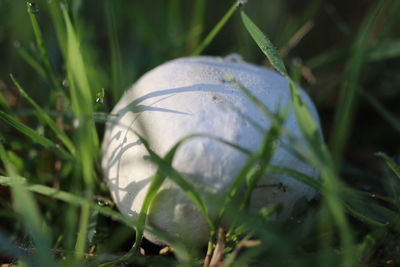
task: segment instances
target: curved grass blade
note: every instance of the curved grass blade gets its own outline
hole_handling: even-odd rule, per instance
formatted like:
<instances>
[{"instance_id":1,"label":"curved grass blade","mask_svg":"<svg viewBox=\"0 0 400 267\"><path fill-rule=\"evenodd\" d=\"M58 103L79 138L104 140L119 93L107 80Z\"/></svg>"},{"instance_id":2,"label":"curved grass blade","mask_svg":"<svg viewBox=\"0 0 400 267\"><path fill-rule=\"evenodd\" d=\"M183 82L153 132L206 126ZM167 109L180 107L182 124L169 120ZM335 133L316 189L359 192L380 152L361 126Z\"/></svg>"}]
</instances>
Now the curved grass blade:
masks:
<instances>
[{"instance_id":1,"label":"curved grass blade","mask_svg":"<svg viewBox=\"0 0 400 267\"><path fill-rule=\"evenodd\" d=\"M124 261L128 261L134 258L136 254L140 247L142 241L144 230L146 225L146 221L149 209L152 203L156 196L158 191L167 177L159 168L156 173L153 177L149 186L141 208L137 221L135 242L133 246L130 251L120 258L114 261L106 263L111 265L119 263ZM183 139L174 146L170 150L166 155L163 160L169 164L171 164L177 149L186 139Z\"/></svg>"},{"instance_id":2,"label":"curved grass blade","mask_svg":"<svg viewBox=\"0 0 400 267\"><path fill-rule=\"evenodd\" d=\"M387 223L383 223L371 218L370 218L362 213L352 208L349 204L345 203L344 204L345 208L347 209L350 214L361 221L377 227L387 227L388 225Z\"/></svg>"},{"instance_id":3,"label":"curved grass blade","mask_svg":"<svg viewBox=\"0 0 400 267\"><path fill-rule=\"evenodd\" d=\"M400 177L400 166L399 166L388 156L386 154L382 152L379 152L374 155L381 157L395 174L399 179Z\"/></svg>"},{"instance_id":4,"label":"curved grass blade","mask_svg":"<svg viewBox=\"0 0 400 267\"><path fill-rule=\"evenodd\" d=\"M276 148L274 144L281 134L281 130L280 126L284 120L285 116L280 117L276 115L277 119L277 125L273 125L264 138L263 145L257 154L252 153L246 163L239 172L236 176L224 200L224 202L219 212L217 224L219 224L226 211L227 207L232 204L234 199L247 180L247 186L243 196L241 206L240 204L240 209L245 208L249 203L251 194L260 179L265 172L272 157L274 153Z\"/></svg>"},{"instance_id":5,"label":"curved grass blade","mask_svg":"<svg viewBox=\"0 0 400 267\"><path fill-rule=\"evenodd\" d=\"M317 125L302 98L300 93L292 79L288 75L283 63L283 61L280 57L278 52L269 40L244 12L242 12L242 19L247 29L260 48L268 58L277 71L283 75L288 80L291 93L292 102L298 123L303 136L307 142L308 160L321 171L321 176L326 184L327 191L324 194L330 213L332 214L336 224L340 231L341 242L344 248L343 261L347 264L354 262L354 241L345 214L344 208L340 200L339 194L341 186L336 174L334 166L328 151L320 136Z\"/></svg>"},{"instance_id":6,"label":"curved grass blade","mask_svg":"<svg viewBox=\"0 0 400 267\"><path fill-rule=\"evenodd\" d=\"M322 143L314 139L319 137L319 132L317 124L316 124L301 95L295 84L290 77L289 77L283 61L278 51L269 39L254 23L246 14L244 11L241 11L241 15L243 23L250 34L261 50L267 57L273 67L283 76L288 80L291 93L292 101L295 111L298 122L301 129L306 138L309 142L316 143Z\"/></svg>"},{"instance_id":7,"label":"curved grass blade","mask_svg":"<svg viewBox=\"0 0 400 267\"><path fill-rule=\"evenodd\" d=\"M26 189L31 192L50 197L54 199L59 200L74 206L80 206L89 205L91 209L97 211L101 214L108 217L112 218L118 221L127 225L127 226L137 228L137 221L127 217L109 207L103 207L96 204L92 201L82 197L63 191L50 187L37 184L26 184ZM175 242L175 241L156 229L146 226L146 231L160 237L165 240L170 244L176 249L177 257L184 262L189 262L190 258L188 253L185 248ZM16 176L11 178L10 177L0 176L0 185L7 186L12 186L17 183L21 184L25 184L26 178ZM110 266L106 262L104 266Z\"/></svg>"},{"instance_id":8,"label":"curved grass blade","mask_svg":"<svg viewBox=\"0 0 400 267\"><path fill-rule=\"evenodd\" d=\"M243 94L263 113L266 117L270 119L273 124L279 126L277 127L282 127L281 123L279 121L274 114L270 111L268 107L267 107L258 99L251 92L251 91L238 81L229 73L226 73L227 77L228 81L229 81L238 87Z\"/></svg>"},{"instance_id":9,"label":"curved grass blade","mask_svg":"<svg viewBox=\"0 0 400 267\"><path fill-rule=\"evenodd\" d=\"M62 130L58 128L56 124L42 108L28 95L15 78L11 73L10 76L14 84L17 88L19 91L21 96L27 100L34 108L39 119L43 121L48 124L48 125L51 129L67 148L72 155L76 154L75 153L75 147L74 145L67 135Z\"/></svg>"},{"instance_id":10,"label":"curved grass blade","mask_svg":"<svg viewBox=\"0 0 400 267\"><path fill-rule=\"evenodd\" d=\"M52 141L41 135L34 130L24 124L20 122L15 118L13 116L9 115L2 111L0 111L0 118L16 129L23 134L32 139L32 141L41 145L47 149L54 152L64 158L72 160L73 158L70 154L62 148L61 148Z\"/></svg>"},{"instance_id":11,"label":"curved grass blade","mask_svg":"<svg viewBox=\"0 0 400 267\"><path fill-rule=\"evenodd\" d=\"M192 200L194 204L198 207L200 211L203 215L210 228L210 231L214 231L215 229L214 223L213 223L208 214L207 209L199 194L194 186L190 183L177 171L170 164L164 160L153 151L150 147L149 143L142 137L136 133L140 140L143 144L150 155L152 161L158 165L161 172L162 172L178 185L181 188L188 198Z\"/></svg>"},{"instance_id":12,"label":"curved grass blade","mask_svg":"<svg viewBox=\"0 0 400 267\"><path fill-rule=\"evenodd\" d=\"M288 75L284 64L280 56L278 51L271 42L266 36L254 23L246 14L244 11L241 11L241 16L243 23L250 34L261 50L267 57L271 64L279 73L285 77L288 77Z\"/></svg>"},{"instance_id":13,"label":"curved grass blade","mask_svg":"<svg viewBox=\"0 0 400 267\"><path fill-rule=\"evenodd\" d=\"M247 187L243 199L241 207L244 208L249 206L251 194L261 178L262 178L275 152L276 148L276 141L278 141L281 135L281 131L277 126L273 126L268 132L265 136L262 146L258 154L257 166L254 173L248 172L245 177L247 180ZM284 120L285 120L286 116L277 116L280 123L281 126ZM238 179L242 179L242 177L238 177ZM250 174L249 178L247 176Z\"/></svg>"},{"instance_id":14,"label":"curved grass blade","mask_svg":"<svg viewBox=\"0 0 400 267\"><path fill-rule=\"evenodd\" d=\"M371 62L390 59L400 57L400 40L398 39L394 39L396 40L383 41L373 47L369 49L367 60Z\"/></svg>"},{"instance_id":15,"label":"curved grass blade","mask_svg":"<svg viewBox=\"0 0 400 267\"><path fill-rule=\"evenodd\" d=\"M56 199L67 203L73 205L80 206L85 205L89 203L92 208L98 211L102 214L110 217L124 223L129 226L136 226L135 221L124 216L120 213L112 210L113 209L98 206L87 199L67 192L50 187L37 184L30 185L29 184L25 186L28 191L36 193ZM10 177L0 176L0 185L7 186L12 186L18 183L25 183L27 178L19 177Z\"/></svg>"},{"instance_id":16,"label":"curved grass blade","mask_svg":"<svg viewBox=\"0 0 400 267\"><path fill-rule=\"evenodd\" d=\"M143 234L144 227L146 220L148 211L159 189L163 183L167 176L159 169L155 175L153 176L152 181L149 187L140 212L138 219L138 227L136 230L136 239L135 244L132 250L135 252L139 249ZM204 137L215 140L222 143L232 147L244 153L249 154L251 153L251 151L226 141L220 138L208 135L202 134L192 134L182 139L174 145L166 155L163 160L171 166L175 154L177 150L182 144L190 139L200 137Z\"/></svg>"},{"instance_id":17,"label":"curved grass blade","mask_svg":"<svg viewBox=\"0 0 400 267\"><path fill-rule=\"evenodd\" d=\"M149 209L152 203L155 198L158 191L167 177L163 172L159 169L153 177L148 189L141 208L138 219L138 226L136 230L136 236L135 243L132 249L134 253L138 251L142 240L143 234L144 229ZM176 152L182 141L176 144L166 155L163 160L168 164L172 164L173 159Z\"/></svg>"}]
</instances>

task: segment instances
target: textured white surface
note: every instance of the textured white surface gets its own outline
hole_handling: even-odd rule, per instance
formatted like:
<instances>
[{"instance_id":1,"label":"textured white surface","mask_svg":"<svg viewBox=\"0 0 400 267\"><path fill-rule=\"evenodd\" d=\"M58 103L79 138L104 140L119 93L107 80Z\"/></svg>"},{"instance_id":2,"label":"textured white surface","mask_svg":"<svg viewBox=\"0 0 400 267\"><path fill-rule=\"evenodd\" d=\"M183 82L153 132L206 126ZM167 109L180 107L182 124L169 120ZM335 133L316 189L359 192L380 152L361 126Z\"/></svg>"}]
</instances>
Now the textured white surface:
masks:
<instances>
[{"instance_id":1,"label":"textured white surface","mask_svg":"<svg viewBox=\"0 0 400 267\"><path fill-rule=\"evenodd\" d=\"M146 136L155 152L162 156L183 137L194 133L207 134L219 137L256 152L260 148L263 134L244 118L243 113L267 130L271 123L236 86L226 80L229 74L246 87L273 112L290 104L290 94L287 81L277 73L267 69L242 62L234 57L227 58L211 57L178 58L166 63L145 74L121 99L113 110L107 125L102 147L102 167L113 197L121 212L128 216L136 217L139 212L151 178L157 167L146 159L147 152L136 136L134 131ZM203 137L189 140L179 148L173 162L173 166L182 173L203 192L204 200L212 213L217 211L209 195L223 196L227 191L235 176L247 160L247 156L243 153L217 141ZM148 223L183 242L194 245L204 245L208 238L208 226L199 211L176 185L167 179L152 206L148 219ZM290 177L283 175L267 175L260 183L264 185L282 183L286 190L276 187L257 187L252 196L252 208L257 209L273 203L280 203L284 207L280 218L285 218L290 214L294 204L301 198L311 199L315 194L314 190ZM312 167L300 161L280 146L276 151L272 161L273 165L287 166L317 179L318 175ZM286 129L302 142L301 135L292 109L285 124ZM303 92L303 97L318 124L318 115L308 96ZM157 243L161 241L146 233L146 237ZM280 142L288 142L284 138Z\"/></svg>"}]
</instances>

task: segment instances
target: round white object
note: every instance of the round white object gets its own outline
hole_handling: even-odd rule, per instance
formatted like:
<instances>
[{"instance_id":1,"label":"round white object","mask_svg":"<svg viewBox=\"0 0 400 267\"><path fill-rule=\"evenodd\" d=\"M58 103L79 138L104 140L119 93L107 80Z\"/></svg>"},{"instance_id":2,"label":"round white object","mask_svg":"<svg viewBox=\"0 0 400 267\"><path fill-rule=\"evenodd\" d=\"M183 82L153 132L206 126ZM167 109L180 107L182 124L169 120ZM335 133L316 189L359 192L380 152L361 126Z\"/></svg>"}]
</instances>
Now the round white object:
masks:
<instances>
[{"instance_id":1,"label":"round white object","mask_svg":"<svg viewBox=\"0 0 400 267\"><path fill-rule=\"evenodd\" d=\"M149 160L147 151L135 133L145 136L154 151L162 157L181 139L192 134L205 134L215 136L255 152L260 149L263 139L271 125L271 121L250 101L234 83L227 80L231 75L274 113L291 105L290 92L287 80L277 73L265 68L246 63L235 57L189 57L174 60L161 65L150 71L137 81L123 96L113 110L107 125L102 146L102 167L113 198L122 213L133 218L138 216L150 182L157 169L156 165ZM179 148L173 160L173 166L181 173L198 189L212 217L216 216L218 207L214 201L214 197L223 198L228 191L234 179L247 160L248 155L228 145L206 137L196 137L185 142ZM206 244L209 233L207 223L198 209L186 196L180 188L167 178L150 208L147 223L171 237L188 245L199 246ZM309 200L315 196L314 190L291 177L284 175L269 174L261 179L260 186L255 188L251 198L251 207L256 210L272 204L279 204L283 207L277 218L287 218L291 213L294 205L301 199ZM270 164L291 168L317 179L319 175L314 168L300 160L280 145L275 152ZM290 108L284 127L300 143L304 143L293 109ZM319 120L315 108L308 96L299 88L305 102L319 126ZM145 232L145 237L160 245L163 241ZM289 143L283 136L279 143ZM261 126L261 130L254 126L254 122ZM283 186L268 186L279 184Z\"/></svg>"}]
</instances>

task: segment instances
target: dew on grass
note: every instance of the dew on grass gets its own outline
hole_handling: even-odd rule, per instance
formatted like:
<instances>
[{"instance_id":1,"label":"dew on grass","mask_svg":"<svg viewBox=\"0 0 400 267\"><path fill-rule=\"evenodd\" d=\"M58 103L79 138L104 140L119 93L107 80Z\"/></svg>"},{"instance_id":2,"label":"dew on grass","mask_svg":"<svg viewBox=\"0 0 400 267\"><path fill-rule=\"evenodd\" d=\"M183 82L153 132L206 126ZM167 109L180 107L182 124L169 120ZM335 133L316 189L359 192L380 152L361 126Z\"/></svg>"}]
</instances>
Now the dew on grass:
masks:
<instances>
[{"instance_id":1,"label":"dew on grass","mask_svg":"<svg viewBox=\"0 0 400 267\"><path fill-rule=\"evenodd\" d=\"M65 79L62 81L62 85L66 88L70 87L69 86L69 83L67 79Z\"/></svg>"},{"instance_id":2,"label":"dew on grass","mask_svg":"<svg viewBox=\"0 0 400 267\"><path fill-rule=\"evenodd\" d=\"M76 118L73 120L73 126L75 129L79 128L80 124L80 120Z\"/></svg>"},{"instance_id":3,"label":"dew on grass","mask_svg":"<svg viewBox=\"0 0 400 267\"><path fill-rule=\"evenodd\" d=\"M101 91L96 94L96 103L104 103L104 99L105 93L104 88L102 88Z\"/></svg>"},{"instance_id":4,"label":"dew on grass","mask_svg":"<svg viewBox=\"0 0 400 267\"><path fill-rule=\"evenodd\" d=\"M39 7L37 3L33 2L27 2L28 12L32 13L34 14L39 12Z\"/></svg>"}]
</instances>

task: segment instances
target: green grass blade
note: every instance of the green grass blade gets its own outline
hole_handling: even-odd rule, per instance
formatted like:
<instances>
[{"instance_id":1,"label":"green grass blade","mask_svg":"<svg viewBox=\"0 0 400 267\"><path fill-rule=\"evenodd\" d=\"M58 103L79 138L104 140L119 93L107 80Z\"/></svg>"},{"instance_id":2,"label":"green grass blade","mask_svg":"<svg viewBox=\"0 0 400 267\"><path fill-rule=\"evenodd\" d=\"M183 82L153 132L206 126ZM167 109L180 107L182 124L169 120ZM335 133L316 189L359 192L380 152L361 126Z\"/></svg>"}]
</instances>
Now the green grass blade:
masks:
<instances>
[{"instance_id":1,"label":"green grass blade","mask_svg":"<svg viewBox=\"0 0 400 267\"><path fill-rule=\"evenodd\" d=\"M19 183L15 183L12 187L13 202L17 212L21 217L21 219L26 229L32 238L36 249L35 254L36 254L33 258L38 266L45 262L47 266L56 266L51 249L51 239L47 229L43 227L42 215L40 214L39 209L36 202L31 194L26 188L24 184Z\"/></svg>"},{"instance_id":2,"label":"green grass blade","mask_svg":"<svg viewBox=\"0 0 400 267\"><path fill-rule=\"evenodd\" d=\"M224 200L223 206L221 208L219 212L218 219L218 224L222 219L228 206L232 204L240 189L244 187L248 175L252 174L244 195L241 208L243 209L245 205L247 205L252 191L265 171L266 167L268 166L269 162L272 157L275 150L273 146L273 142L279 138L280 132L279 128L277 126L273 126L269 132L265 135L263 144L259 152L255 154L251 154L249 158L246 163L239 172L234 179L232 184ZM257 163L261 165L256 169L255 173L252 173Z\"/></svg>"},{"instance_id":3,"label":"green grass blade","mask_svg":"<svg viewBox=\"0 0 400 267\"><path fill-rule=\"evenodd\" d=\"M142 240L143 232L148 212L151 205L156 196L157 193L167 176L159 169L153 177L148 189L141 208L138 219L138 227L136 230L136 237L135 244L133 247L133 252L137 252L140 246ZM164 161L169 164L172 164L173 159L176 152L182 141L176 144L165 156Z\"/></svg>"},{"instance_id":4,"label":"green grass blade","mask_svg":"<svg viewBox=\"0 0 400 267\"><path fill-rule=\"evenodd\" d=\"M382 152L377 152L379 153L374 154L382 158L390 168L395 174L399 179L400 177L400 166L399 166L388 156L386 154Z\"/></svg>"},{"instance_id":5,"label":"green grass blade","mask_svg":"<svg viewBox=\"0 0 400 267\"><path fill-rule=\"evenodd\" d=\"M247 178L247 187L243 197L242 208L248 207L250 203L250 198L252 193L254 189L257 185L259 181L263 176L275 152L276 148L275 144L279 139L281 135L280 127L278 126L273 126L268 132L265 136L262 146L258 154L259 159L257 163L257 167L254 173L250 172L244 177L236 177L239 179ZM284 117L277 116L281 126L286 117ZM250 177L246 177L249 175L250 173Z\"/></svg>"},{"instance_id":6,"label":"green grass blade","mask_svg":"<svg viewBox=\"0 0 400 267\"><path fill-rule=\"evenodd\" d=\"M79 124L77 128L77 137L78 143L77 147L79 152L77 156L80 164L76 166L77 170L82 174L86 195L89 200L92 196L95 183L95 178L96 174L94 168L95 160L99 152L98 138L93 118L93 105L94 105L92 93L89 82L80 43L65 6L62 6L62 10L65 24L67 37L66 56L68 78L70 85L70 92L73 111ZM81 258L86 249L87 241L87 233L89 225L90 213L90 205L85 205L81 207L81 214L77 239L75 247L77 257Z\"/></svg>"},{"instance_id":7,"label":"green grass blade","mask_svg":"<svg viewBox=\"0 0 400 267\"><path fill-rule=\"evenodd\" d=\"M372 9L370 11L364 20L353 44L351 56L348 62L342 87L340 99L336 110L332 137L330 142L336 166L339 167L341 164L346 145L348 140L357 104L357 99L356 94L358 87L360 76L362 72L364 64L367 58L368 49L367 44L377 19L382 13L383 8L389 1L379 1L377 5Z\"/></svg>"},{"instance_id":8,"label":"green grass blade","mask_svg":"<svg viewBox=\"0 0 400 267\"><path fill-rule=\"evenodd\" d=\"M19 91L21 96L27 100L34 108L39 119L47 123L47 124L55 134L62 142L73 156L75 153L75 147L71 140L69 138L62 130L58 128L56 124L42 108L28 95L15 78L12 74L10 76L14 84L17 88Z\"/></svg>"},{"instance_id":9,"label":"green grass blade","mask_svg":"<svg viewBox=\"0 0 400 267\"><path fill-rule=\"evenodd\" d=\"M46 148L56 147L55 146L55 145L52 141L41 135L34 130L24 124L20 122L15 118L13 116L9 115L2 111L0 111L0 118L2 119L10 125L26 136L31 138L34 142L39 144Z\"/></svg>"},{"instance_id":10,"label":"green grass blade","mask_svg":"<svg viewBox=\"0 0 400 267\"><path fill-rule=\"evenodd\" d=\"M66 58L68 75L71 89L71 99L74 111L78 117L81 116L90 115L92 112L93 99L92 94L87 76L86 70L82 53L80 48L80 44L71 21L67 12L64 7L63 11L64 17L67 30L67 54Z\"/></svg>"},{"instance_id":11,"label":"green grass blade","mask_svg":"<svg viewBox=\"0 0 400 267\"><path fill-rule=\"evenodd\" d=\"M35 3L29 2L27 1L26 3L29 16L32 26L37 46L39 50L40 57L43 65L46 72L46 75L48 79L52 83L53 87L61 92L62 88L58 80L53 67L51 65L47 50L45 47L42 33L39 26L38 22L36 18L36 14L38 13L38 8Z\"/></svg>"},{"instance_id":12,"label":"green grass blade","mask_svg":"<svg viewBox=\"0 0 400 267\"><path fill-rule=\"evenodd\" d=\"M1 141L0 144L0 160L2 161L5 168L5 173L12 174L13 174L17 173L15 167L10 160L8 154L3 145ZM19 179L19 177L15 177L17 176L15 175L14 179L11 181L15 181L19 180L19 182L23 182L24 180ZM2 181L2 180L0 175L0 185Z\"/></svg>"},{"instance_id":13,"label":"green grass blade","mask_svg":"<svg viewBox=\"0 0 400 267\"><path fill-rule=\"evenodd\" d=\"M300 92L295 84L292 80L289 80L289 85L291 93L291 98L295 113L298 124L302 133L305 138L314 149L316 151L320 151L324 149L322 147L323 143L320 133L319 128L306 104L305 104Z\"/></svg>"},{"instance_id":14,"label":"green grass blade","mask_svg":"<svg viewBox=\"0 0 400 267\"><path fill-rule=\"evenodd\" d=\"M381 42L370 48L368 54L368 58L367 56L368 61L373 62L390 59L396 58L400 57L400 41L399 39L395 39L393 40L385 41Z\"/></svg>"},{"instance_id":15,"label":"green grass blade","mask_svg":"<svg viewBox=\"0 0 400 267\"><path fill-rule=\"evenodd\" d=\"M11 177L13 178L2 176L0 176L0 185L5 186L12 186L17 183L21 184L22 183L26 183L26 179L22 177L17 176ZM2 149L0 145L0 155L2 150ZM2 157L0 157L2 160L4 163L4 158Z\"/></svg>"},{"instance_id":16,"label":"green grass blade","mask_svg":"<svg viewBox=\"0 0 400 267\"><path fill-rule=\"evenodd\" d=\"M25 47L21 46L21 44L17 43L15 46L18 53L25 62L32 67L32 68L40 77L44 79L48 77L46 77L46 72L39 62L29 53Z\"/></svg>"},{"instance_id":17,"label":"green grass blade","mask_svg":"<svg viewBox=\"0 0 400 267\"><path fill-rule=\"evenodd\" d=\"M98 211L102 214L117 220L131 227L136 226L136 222L135 221L124 216L119 212L107 207L103 207L99 206L87 199L70 193L50 187L37 184L26 184L26 189L31 192L50 197L54 199L62 201L75 206L81 206L89 204L92 208ZM20 184L25 182L28 179L21 177L10 177L0 176L0 185L5 186L12 186L18 183Z\"/></svg>"},{"instance_id":18,"label":"green grass blade","mask_svg":"<svg viewBox=\"0 0 400 267\"><path fill-rule=\"evenodd\" d=\"M203 201L200 195L197 191L195 187L190 183L177 171L170 164L164 160L159 156L151 149L149 144L144 138L137 134L139 138L143 144L150 155L151 159L158 165L160 170L181 188L188 198L193 201L194 204L198 207L200 211L203 215L209 226L211 231L214 231L215 229L214 223L213 223L208 214L206 206Z\"/></svg>"},{"instance_id":19,"label":"green grass blade","mask_svg":"<svg viewBox=\"0 0 400 267\"><path fill-rule=\"evenodd\" d=\"M302 98L300 93L295 84L288 75L282 59L278 52L266 36L251 20L243 11L242 14L242 19L245 26L257 44L267 57L276 70L288 79L291 93L292 102L298 123L301 131L307 142L307 155L311 163L318 168L325 183L327 190L324 195L326 199L326 204L336 224L340 231L340 236L342 243L345 252L343 256L343 262L349 263L354 262L354 243L351 230L346 219L344 208L339 196L341 185L334 170L333 165L330 159L330 155L323 142L319 132L318 127Z\"/></svg>"},{"instance_id":20,"label":"green grass blade","mask_svg":"<svg viewBox=\"0 0 400 267\"><path fill-rule=\"evenodd\" d=\"M193 186L182 176L172 168L172 164L173 158L177 150L183 143L192 138L203 137L209 138L225 144L245 153L250 154L250 151L246 150L246 149L221 139L216 137L200 134L194 134L183 138L173 146L163 159L161 158L152 151L147 141L142 136L138 135L139 138L146 148L153 160L159 167L156 173L153 177L141 208L137 222L136 231L136 238L135 243L131 250L122 257L114 261L104 264L104 267L133 259L140 246L146 224L146 220L150 206L155 198L159 189L167 177L174 181L194 203L202 213L206 220L210 228L211 236L212 236L215 230L215 225L209 217L206 206L204 204L199 194Z\"/></svg>"},{"instance_id":21,"label":"green grass blade","mask_svg":"<svg viewBox=\"0 0 400 267\"><path fill-rule=\"evenodd\" d=\"M30 138L32 141L41 145L45 148L50 150L63 157L64 158L68 159L72 159L72 157L68 152L61 148L52 141L41 135L31 128L20 122L15 118L12 116L2 111L0 111L0 118L16 129L23 134Z\"/></svg>"},{"instance_id":22,"label":"green grass blade","mask_svg":"<svg viewBox=\"0 0 400 267\"><path fill-rule=\"evenodd\" d=\"M244 11L241 11L241 15L243 23L249 33L257 44L261 50L267 57L273 67L283 76L288 79L291 93L292 101L295 111L297 120L302 131L305 136L309 141L315 143L319 141L312 141L319 137L319 132L318 127L300 94L300 93L295 84L288 75L285 66L281 57L278 51L274 46L269 39L254 23L246 14Z\"/></svg>"},{"instance_id":23,"label":"green grass blade","mask_svg":"<svg viewBox=\"0 0 400 267\"><path fill-rule=\"evenodd\" d=\"M59 200L74 206L83 206L88 205L93 210L97 211L101 214L108 217L112 218L125 224L130 227L138 228L137 220L133 220L125 216L109 207L103 207L95 204L92 200L50 187L36 184L27 184L26 188L28 191ZM188 256L187 251L179 244L174 240L170 238L161 232L155 229L146 226L146 231L160 237L165 240L174 247L177 251L177 257L183 260L189 261L190 259ZM26 178L18 177L10 177L0 176L0 185L7 186L12 186L16 184L16 183L21 184L26 182ZM111 264L107 263L103 266L108 266Z\"/></svg>"},{"instance_id":24,"label":"green grass blade","mask_svg":"<svg viewBox=\"0 0 400 267\"><path fill-rule=\"evenodd\" d=\"M269 118L274 125L281 126L275 115L270 111L268 107L267 107L258 99L253 95L251 91L244 86L231 75L232 74L226 73L227 77L228 81L229 81L238 87L243 94L263 113L267 118Z\"/></svg>"},{"instance_id":25,"label":"green grass blade","mask_svg":"<svg viewBox=\"0 0 400 267\"><path fill-rule=\"evenodd\" d=\"M208 46L223 27L232 16L240 4L240 1L236 1L222 18L210 32L197 48L194 51L191 55L192 56L197 56L201 54L204 49Z\"/></svg>"},{"instance_id":26,"label":"green grass blade","mask_svg":"<svg viewBox=\"0 0 400 267\"><path fill-rule=\"evenodd\" d=\"M266 36L254 23L246 14L244 11L241 11L241 16L243 23L250 34L261 50L267 57L271 64L279 73L285 77L288 77L288 75L284 64L280 56L278 51L271 42Z\"/></svg>"},{"instance_id":27,"label":"green grass blade","mask_svg":"<svg viewBox=\"0 0 400 267\"><path fill-rule=\"evenodd\" d=\"M387 109L375 98L369 93L363 90L359 90L359 92L375 109L393 128L399 132L400 132L400 121L398 117L397 117Z\"/></svg>"},{"instance_id":28,"label":"green grass blade","mask_svg":"<svg viewBox=\"0 0 400 267\"><path fill-rule=\"evenodd\" d=\"M323 190L323 186L319 180L314 179L307 175L290 168L285 167L281 166L269 166L268 171L272 173L283 174L288 175L293 178L311 187L320 192Z\"/></svg>"},{"instance_id":29,"label":"green grass blade","mask_svg":"<svg viewBox=\"0 0 400 267\"><path fill-rule=\"evenodd\" d=\"M137 220L136 235L135 242L132 248L129 252L119 259L111 263L116 264L120 262L129 260L134 258L138 251L140 247L142 241L144 230L146 225L146 221L149 209L158 192L158 191L167 177L159 168L156 173L153 177L149 186L145 197ZM179 142L173 147L171 149L166 155L164 159L168 164L172 164L172 161L177 149L185 140L184 139Z\"/></svg>"}]
</instances>

